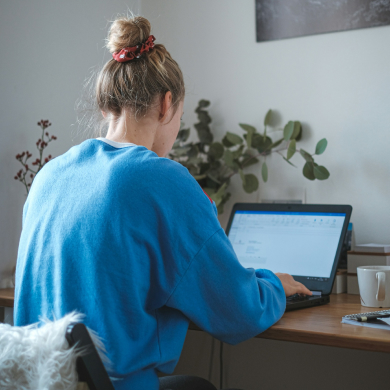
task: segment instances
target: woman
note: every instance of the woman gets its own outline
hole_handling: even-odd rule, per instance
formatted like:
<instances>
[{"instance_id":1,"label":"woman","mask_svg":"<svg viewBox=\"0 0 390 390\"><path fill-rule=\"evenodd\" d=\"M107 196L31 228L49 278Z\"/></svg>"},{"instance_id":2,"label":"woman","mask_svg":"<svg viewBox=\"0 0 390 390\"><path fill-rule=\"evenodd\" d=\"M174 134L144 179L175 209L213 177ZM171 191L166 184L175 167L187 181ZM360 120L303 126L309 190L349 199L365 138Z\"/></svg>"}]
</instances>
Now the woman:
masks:
<instances>
[{"instance_id":1,"label":"woman","mask_svg":"<svg viewBox=\"0 0 390 390\"><path fill-rule=\"evenodd\" d=\"M230 243L218 221L215 205L202 190L186 168L164 157L172 147L179 130L185 91L181 70L162 44L154 44L149 22L141 17L117 19L111 26L107 46L114 55L100 73L96 87L97 104L109 126L106 138L89 139L48 163L36 177L25 205L17 265L15 305L15 325L24 325L37 322L40 316L59 318L74 310L85 314L85 323L103 338L112 366L108 368L116 389L159 389L158 372L171 373L179 358L190 321L222 341L233 344L246 340L265 330L281 317L285 308L285 296L297 293L311 293L287 274L274 274L267 270L244 269L239 263Z\"/></svg>"}]
</instances>

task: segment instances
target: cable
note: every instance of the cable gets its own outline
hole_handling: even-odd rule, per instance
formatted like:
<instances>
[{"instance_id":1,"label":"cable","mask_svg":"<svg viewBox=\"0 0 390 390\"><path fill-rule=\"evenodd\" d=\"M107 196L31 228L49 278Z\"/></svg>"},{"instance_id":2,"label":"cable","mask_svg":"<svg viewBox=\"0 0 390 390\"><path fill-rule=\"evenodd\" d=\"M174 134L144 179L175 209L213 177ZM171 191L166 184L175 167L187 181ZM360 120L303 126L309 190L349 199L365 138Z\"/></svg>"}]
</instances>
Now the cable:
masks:
<instances>
[{"instance_id":1,"label":"cable","mask_svg":"<svg viewBox=\"0 0 390 390\"><path fill-rule=\"evenodd\" d=\"M219 385L221 390L223 387L223 343L221 340L220 345L220 385Z\"/></svg>"},{"instance_id":2,"label":"cable","mask_svg":"<svg viewBox=\"0 0 390 390\"><path fill-rule=\"evenodd\" d=\"M212 336L211 339L211 343L210 360L209 370L208 379L211 383L212 381L212 376L214 364L214 356L215 344L215 340Z\"/></svg>"}]
</instances>

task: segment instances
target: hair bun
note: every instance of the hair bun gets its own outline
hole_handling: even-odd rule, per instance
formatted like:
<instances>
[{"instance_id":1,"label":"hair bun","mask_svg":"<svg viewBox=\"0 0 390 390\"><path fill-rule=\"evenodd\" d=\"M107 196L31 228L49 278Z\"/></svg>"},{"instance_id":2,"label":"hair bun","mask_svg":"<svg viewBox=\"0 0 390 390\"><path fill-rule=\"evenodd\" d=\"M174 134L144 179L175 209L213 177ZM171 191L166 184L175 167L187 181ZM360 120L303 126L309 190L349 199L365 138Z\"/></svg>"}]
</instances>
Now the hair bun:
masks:
<instances>
[{"instance_id":1,"label":"hair bun","mask_svg":"<svg viewBox=\"0 0 390 390\"><path fill-rule=\"evenodd\" d=\"M113 23L110 28L108 37L107 42L107 47L111 53L117 52L121 50L126 47L134 46L142 42L148 38L151 32L151 25L149 21L141 16L131 18L123 17L116 19Z\"/></svg>"}]
</instances>

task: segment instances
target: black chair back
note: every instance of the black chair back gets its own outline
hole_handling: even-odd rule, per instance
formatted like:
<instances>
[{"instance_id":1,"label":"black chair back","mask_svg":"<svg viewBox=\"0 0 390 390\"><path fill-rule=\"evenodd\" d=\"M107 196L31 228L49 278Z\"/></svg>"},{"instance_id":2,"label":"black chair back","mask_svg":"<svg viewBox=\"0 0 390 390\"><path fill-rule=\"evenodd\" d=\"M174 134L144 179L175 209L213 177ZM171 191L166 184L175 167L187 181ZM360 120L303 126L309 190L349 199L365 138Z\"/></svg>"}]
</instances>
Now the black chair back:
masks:
<instances>
[{"instance_id":1,"label":"black chair back","mask_svg":"<svg viewBox=\"0 0 390 390\"><path fill-rule=\"evenodd\" d=\"M76 323L67 327L66 338L71 347L75 345L83 350L83 355L79 357L76 362L76 367L79 379L79 382L86 382L88 385L90 390L115 390L100 357L85 325L81 323Z\"/></svg>"}]
</instances>

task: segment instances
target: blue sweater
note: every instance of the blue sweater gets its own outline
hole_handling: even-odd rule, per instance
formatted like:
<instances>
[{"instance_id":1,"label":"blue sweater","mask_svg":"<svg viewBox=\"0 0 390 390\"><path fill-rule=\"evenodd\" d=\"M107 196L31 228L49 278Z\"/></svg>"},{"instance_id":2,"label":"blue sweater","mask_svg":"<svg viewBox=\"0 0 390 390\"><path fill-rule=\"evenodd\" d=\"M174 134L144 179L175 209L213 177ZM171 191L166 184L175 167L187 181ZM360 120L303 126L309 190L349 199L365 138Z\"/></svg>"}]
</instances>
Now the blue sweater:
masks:
<instances>
[{"instance_id":1,"label":"blue sweater","mask_svg":"<svg viewBox=\"0 0 390 390\"><path fill-rule=\"evenodd\" d=\"M94 330L103 338L112 365L108 368L110 376L119 379L113 382L116 389L158 390L157 372L172 373L179 358L190 321L222 341L233 344L246 340L265 330L278 320L284 312L286 300L280 280L269 270L245 269L240 265L229 240L218 222L216 208L184 166L165 158L161 158L145 147L129 144L117 145L93 139L72 148L66 153L48 163L35 178L23 212L23 228L20 241L17 263L14 319L16 325L25 325L37 322L41 316L59 318L74 310L85 314L85 324Z\"/></svg>"}]
</instances>

